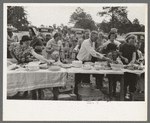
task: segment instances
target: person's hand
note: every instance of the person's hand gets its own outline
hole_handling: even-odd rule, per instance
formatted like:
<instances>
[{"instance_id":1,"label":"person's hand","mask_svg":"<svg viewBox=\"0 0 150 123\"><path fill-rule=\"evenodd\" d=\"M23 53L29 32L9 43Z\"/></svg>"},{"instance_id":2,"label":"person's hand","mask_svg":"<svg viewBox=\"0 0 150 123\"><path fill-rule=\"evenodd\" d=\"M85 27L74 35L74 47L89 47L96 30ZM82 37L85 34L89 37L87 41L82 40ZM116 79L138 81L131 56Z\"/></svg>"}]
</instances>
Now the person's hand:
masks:
<instances>
[{"instance_id":1,"label":"person's hand","mask_svg":"<svg viewBox=\"0 0 150 123\"><path fill-rule=\"evenodd\" d=\"M102 47L98 47L96 50L97 52L101 52L103 48Z\"/></svg>"},{"instance_id":2,"label":"person's hand","mask_svg":"<svg viewBox=\"0 0 150 123\"><path fill-rule=\"evenodd\" d=\"M129 62L127 58L124 58L125 63L128 63Z\"/></svg>"},{"instance_id":3,"label":"person's hand","mask_svg":"<svg viewBox=\"0 0 150 123\"><path fill-rule=\"evenodd\" d=\"M47 53L51 53L55 50L52 48L47 48L46 51Z\"/></svg>"},{"instance_id":4,"label":"person's hand","mask_svg":"<svg viewBox=\"0 0 150 123\"><path fill-rule=\"evenodd\" d=\"M133 65L134 63L132 60L129 64L129 65Z\"/></svg>"},{"instance_id":5,"label":"person's hand","mask_svg":"<svg viewBox=\"0 0 150 123\"><path fill-rule=\"evenodd\" d=\"M118 61L113 61L114 64L118 64Z\"/></svg>"},{"instance_id":6,"label":"person's hand","mask_svg":"<svg viewBox=\"0 0 150 123\"><path fill-rule=\"evenodd\" d=\"M47 60L47 62L46 60L47 64L51 65L51 64L55 62L55 60Z\"/></svg>"},{"instance_id":7,"label":"person's hand","mask_svg":"<svg viewBox=\"0 0 150 123\"><path fill-rule=\"evenodd\" d=\"M107 57L103 57L103 59L111 63L113 61L111 59Z\"/></svg>"},{"instance_id":8,"label":"person's hand","mask_svg":"<svg viewBox=\"0 0 150 123\"><path fill-rule=\"evenodd\" d=\"M76 49L72 49L74 50L72 51L76 53L78 51Z\"/></svg>"}]
</instances>

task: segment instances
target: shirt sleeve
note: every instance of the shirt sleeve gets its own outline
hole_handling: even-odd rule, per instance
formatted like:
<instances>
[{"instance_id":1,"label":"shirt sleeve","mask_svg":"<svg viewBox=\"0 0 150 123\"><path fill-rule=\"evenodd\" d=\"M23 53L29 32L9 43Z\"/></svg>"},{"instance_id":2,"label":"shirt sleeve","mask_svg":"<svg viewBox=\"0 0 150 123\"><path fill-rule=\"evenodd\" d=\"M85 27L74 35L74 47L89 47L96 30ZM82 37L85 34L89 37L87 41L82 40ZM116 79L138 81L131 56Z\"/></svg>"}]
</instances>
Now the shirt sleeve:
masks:
<instances>
[{"instance_id":1,"label":"shirt sleeve","mask_svg":"<svg viewBox=\"0 0 150 123\"><path fill-rule=\"evenodd\" d=\"M49 40L46 45L46 47L49 47L50 49L51 45L51 40Z\"/></svg>"},{"instance_id":2,"label":"shirt sleeve","mask_svg":"<svg viewBox=\"0 0 150 123\"><path fill-rule=\"evenodd\" d=\"M116 61L118 62L118 64L124 65L123 64L120 58L118 57Z\"/></svg>"},{"instance_id":3,"label":"shirt sleeve","mask_svg":"<svg viewBox=\"0 0 150 123\"><path fill-rule=\"evenodd\" d=\"M103 55L95 51L93 47L92 47L90 43L86 42L82 42L84 43L85 50L86 49L92 56L100 58L101 57L102 59Z\"/></svg>"},{"instance_id":4,"label":"shirt sleeve","mask_svg":"<svg viewBox=\"0 0 150 123\"><path fill-rule=\"evenodd\" d=\"M100 48L105 49L109 43L109 41L106 42L100 46Z\"/></svg>"}]
</instances>

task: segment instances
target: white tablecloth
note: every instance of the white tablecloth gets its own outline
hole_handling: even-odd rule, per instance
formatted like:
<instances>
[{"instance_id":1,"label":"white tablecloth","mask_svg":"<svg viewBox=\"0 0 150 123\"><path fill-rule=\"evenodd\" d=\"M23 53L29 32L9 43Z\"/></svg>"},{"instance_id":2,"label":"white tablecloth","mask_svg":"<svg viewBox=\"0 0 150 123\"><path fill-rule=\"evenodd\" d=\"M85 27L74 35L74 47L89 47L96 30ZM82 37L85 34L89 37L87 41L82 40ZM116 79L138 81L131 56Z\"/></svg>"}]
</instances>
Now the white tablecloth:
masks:
<instances>
[{"instance_id":1,"label":"white tablecloth","mask_svg":"<svg viewBox=\"0 0 150 123\"><path fill-rule=\"evenodd\" d=\"M139 75L146 72L144 71L146 70L133 70L123 69L121 70L125 73L126 72L135 74Z\"/></svg>"},{"instance_id":2,"label":"white tablecloth","mask_svg":"<svg viewBox=\"0 0 150 123\"><path fill-rule=\"evenodd\" d=\"M85 70L82 68L76 68L72 67L72 68L67 69L68 73L81 73L94 74L120 74L118 75L124 74L124 72L120 70L119 71L109 70L96 70L93 68L90 70Z\"/></svg>"},{"instance_id":3,"label":"white tablecloth","mask_svg":"<svg viewBox=\"0 0 150 123\"><path fill-rule=\"evenodd\" d=\"M64 69L62 67L60 71L38 70L39 71L14 71L16 70L8 71L7 74L7 92L8 96L14 94L19 91L24 91L38 89L38 88L55 87L63 86L67 83L66 82L67 71Z\"/></svg>"},{"instance_id":4,"label":"white tablecloth","mask_svg":"<svg viewBox=\"0 0 150 123\"><path fill-rule=\"evenodd\" d=\"M145 72L144 70L131 70L123 69L118 71L110 70L96 70L92 68L91 70L85 70L81 68L76 68L72 67L67 69L61 68L61 70L60 71L56 71L42 70L41 69L37 71L14 71L16 70L8 71L7 74L7 92L8 96L10 93L11 95L16 93L19 91L24 91L38 89L38 88L55 87L64 86L66 83L66 79L67 73L79 73L96 74L114 74L123 75L125 71L126 72L137 74L141 74Z\"/></svg>"}]
</instances>

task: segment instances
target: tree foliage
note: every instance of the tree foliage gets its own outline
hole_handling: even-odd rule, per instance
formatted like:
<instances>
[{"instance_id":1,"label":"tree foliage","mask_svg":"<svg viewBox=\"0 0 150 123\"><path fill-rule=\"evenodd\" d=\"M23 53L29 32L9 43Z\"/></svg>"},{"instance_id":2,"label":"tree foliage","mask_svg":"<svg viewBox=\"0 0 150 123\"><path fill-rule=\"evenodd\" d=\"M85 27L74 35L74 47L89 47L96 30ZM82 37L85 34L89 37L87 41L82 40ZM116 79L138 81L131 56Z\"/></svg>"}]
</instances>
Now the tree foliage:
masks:
<instances>
[{"instance_id":1,"label":"tree foliage","mask_svg":"<svg viewBox=\"0 0 150 123\"><path fill-rule=\"evenodd\" d=\"M144 31L145 28L144 25L140 25L140 23L138 19L136 17L132 23L128 18L128 14L127 7L118 6L116 7L103 7L103 9L104 11L96 13L101 17L103 16L108 17L109 15L110 19L107 23L107 21L104 21L98 25L98 27L99 29L105 31L103 32L107 33L109 32L111 28L117 28L119 34L131 32L135 32Z\"/></svg>"},{"instance_id":2,"label":"tree foliage","mask_svg":"<svg viewBox=\"0 0 150 123\"><path fill-rule=\"evenodd\" d=\"M92 19L91 15L86 13L87 12L83 12L85 11L81 8L79 6L75 11L70 17L70 23L74 23L75 24L74 27L79 28L88 29L93 30L97 30L97 28L94 21Z\"/></svg>"},{"instance_id":3,"label":"tree foliage","mask_svg":"<svg viewBox=\"0 0 150 123\"><path fill-rule=\"evenodd\" d=\"M116 27L116 22L118 21L127 23L131 23L127 17L128 10L127 12L126 8L127 10L127 7L121 6L118 6L114 7L103 7L103 11L101 12L96 13L101 17L103 16L108 17L109 16L112 23L111 25L112 29L114 27Z\"/></svg>"},{"instance_id":4,"label":"tree foliage","mask_svg":"<svg viewBox=\"0 0 150 123\"><path fill-rule=\"evenodd\" d=\"M24 8L25 7L19 6L8 6L7 9L7 23L12 25L18 29L19 30L27 30L28 29L28 25L29 23L27 19L27 14Z\"/></svg>"}]
</instances>

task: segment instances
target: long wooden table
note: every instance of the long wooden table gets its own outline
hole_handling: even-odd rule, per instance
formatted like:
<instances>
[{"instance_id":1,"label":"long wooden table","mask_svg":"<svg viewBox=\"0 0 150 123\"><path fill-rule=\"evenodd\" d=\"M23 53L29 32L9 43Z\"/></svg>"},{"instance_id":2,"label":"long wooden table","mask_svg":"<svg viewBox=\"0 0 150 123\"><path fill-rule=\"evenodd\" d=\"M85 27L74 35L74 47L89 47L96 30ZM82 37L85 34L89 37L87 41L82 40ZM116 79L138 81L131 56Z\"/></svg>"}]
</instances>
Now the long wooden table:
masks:
<instances>
[{"instance_id":1,"label":"long wooden table","mask_svg":"<svg viewBox=\"0 0 150 123\"><path fill-rule=\"evenodd\" d=\"M124 72L126 72L138 74L145 72L143 69L143 71L139 71L121 70L117 71L111 70L96 70L93 68L90 70L85 70L81 68L76 68L72 67L67 69L63 68L62 67L60 71L49 71L48 69L44 70L46 69L35 71L20 71L12 70L7 72L7 95L8 95L21 91L26 91L43 88L53 87L54 89L54 93L55 99L58 99L58 87L65 86L66 82L67 73L77 73L94 74L99 74L116 75L120 75L121 77L121 83L120 88L121 86L120 99L122 101L124 101ZM112 92L112 83L110 80L109 85L109 94L111 98Z\"/></svg>"}]
</instances>

